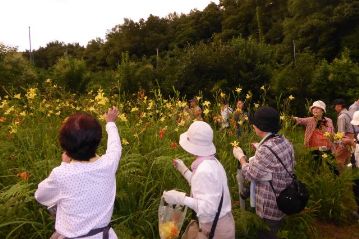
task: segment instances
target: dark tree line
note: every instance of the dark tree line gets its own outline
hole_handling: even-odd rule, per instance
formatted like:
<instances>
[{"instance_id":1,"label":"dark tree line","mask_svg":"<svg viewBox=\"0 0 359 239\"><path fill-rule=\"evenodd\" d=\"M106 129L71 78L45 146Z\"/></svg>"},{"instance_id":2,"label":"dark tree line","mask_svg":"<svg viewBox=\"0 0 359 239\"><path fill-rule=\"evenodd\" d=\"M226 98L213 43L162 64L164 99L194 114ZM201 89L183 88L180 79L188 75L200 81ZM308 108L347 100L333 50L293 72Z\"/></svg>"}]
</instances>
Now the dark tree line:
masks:
<instances>
[{"instance_id":1,"label":"dark tree line","mask_svg":"<svg viewBox=\"0 0 359 239\"><path fill-rule=\"evenodd\" d=\"M194 10L187 14L172 13L163 18L151 15L146 19L136 22L130 19L124 19L124 23L114 26L107 34L105 39L92 39L85 48L77 44L67 44L57 41L49 43L33 52L34 66L22 59L16 49L7 49L2 45L0 57L0 79L4 90L25 82L31 84L51 78L70 90L80 92L90 88L116 89L128 93L133 93L140 89L150 90L158 85L164 93L171 94L174 88L189 96L196 94L200 91L209 96L219 89L229 90L239 86L257 93L262 85L266 85L273 97L283 94L292 94L297 96L299 104L305 104L306 99L321 99L326 100L338 96L351 100L358 97L359 73L358 65L359 57L359 1L349 0L221 0L219 4L211 3L202 11ZM24 52L24 58L28 60L29 52Z\"/></svg>"}]
</instances>

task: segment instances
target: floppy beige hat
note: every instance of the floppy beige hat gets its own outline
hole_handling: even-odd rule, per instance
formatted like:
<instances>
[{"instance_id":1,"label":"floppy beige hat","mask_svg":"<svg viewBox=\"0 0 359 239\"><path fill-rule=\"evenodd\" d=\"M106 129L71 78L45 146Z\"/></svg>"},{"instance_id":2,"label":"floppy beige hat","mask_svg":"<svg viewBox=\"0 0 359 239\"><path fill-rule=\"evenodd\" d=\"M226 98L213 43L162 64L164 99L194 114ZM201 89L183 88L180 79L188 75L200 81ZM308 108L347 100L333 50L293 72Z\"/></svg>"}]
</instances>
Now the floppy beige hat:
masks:
<instances>
[{"instance_id":1,"label":"floppy beige hat","mask_svg":"<svg viewBox=\"0 0 359 239\"><path fill-rule=\"evenodd\" d=\"M326 111L326 104L322 101L318 100L318 101L313 102L312 106L310 106L309 110L311 113L312 109L312 108L316 107L322 109L325 113Z\"/></svg>"},{"instance_id":2,"label":"floppy beige hat","mask_svg":"<svg viewBox=\"0 0 359 239\"><path fill-rule=\"evenodd\" d=\"M181 134L180 137L179 143L184 150L193 155L200 156L210 156L216 154L216 149L213 143L213 131L210 125L202 121L194 121L190 126L186 132Z\"/></svg>"},{"instance_id":3,"label":"floppy beige hat","mask_svg":"<svg viewBox=\"0 0 359 239\"><path fill-rule=\"evenodd\" d=\"M350 123L353 125L358 126L359 124L359 111L355 111L353 115L353 117Z\"/></svg>"}]
</instances>

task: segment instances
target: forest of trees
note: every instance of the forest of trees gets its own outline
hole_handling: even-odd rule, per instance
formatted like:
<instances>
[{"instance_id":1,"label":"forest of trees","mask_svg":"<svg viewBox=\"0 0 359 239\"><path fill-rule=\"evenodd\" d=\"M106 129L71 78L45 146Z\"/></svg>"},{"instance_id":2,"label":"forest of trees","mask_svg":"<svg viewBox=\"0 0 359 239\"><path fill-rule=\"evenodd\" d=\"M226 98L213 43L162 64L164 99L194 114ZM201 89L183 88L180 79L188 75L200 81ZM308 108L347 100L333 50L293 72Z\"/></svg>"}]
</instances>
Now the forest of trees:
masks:
<instances>
[{"instance_id":1,"label":"forest of trees","mask_svg":"<svg viewBox=\"0 0 359 239\"><path fill-rule=\"evenodd\" d=\"M57 41L52 42L32 52L32 62L28 61L30 52L19 52L0 43L0 95L11 92L26 84L39 84L49 77L71 91L80 93L88 89L103 88L132 93L142 89L148 91L159 86L164 94L171 94L175 88L188 96L196 95L200 90L205 95L210 95L218 89L228 90L240 85L245 90L257 91L262 85L266 85L271 95L291 94L296 96L300 105L309 99L331 100L335 97L342 97L348 100L358 99L359 92L359 2L354 0L221 0L218 5L211 2L203 11L193 10L188 15L172 13L163 18L152 15L137 22L125 18L123 23L113 27L107 34L105 39L93 39L84 47L77 44L67 44Z\"/></svg>"}]
</instances>

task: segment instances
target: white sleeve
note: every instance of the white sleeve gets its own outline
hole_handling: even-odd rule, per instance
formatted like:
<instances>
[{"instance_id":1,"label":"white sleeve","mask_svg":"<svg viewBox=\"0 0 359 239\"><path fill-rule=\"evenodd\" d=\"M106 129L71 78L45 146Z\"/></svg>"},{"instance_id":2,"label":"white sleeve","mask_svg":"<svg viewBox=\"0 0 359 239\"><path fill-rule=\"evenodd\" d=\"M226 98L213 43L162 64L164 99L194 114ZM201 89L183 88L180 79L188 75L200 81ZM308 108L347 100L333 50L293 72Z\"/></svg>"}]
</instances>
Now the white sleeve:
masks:
<instances>
[{"instance_id":1,"label":"white sleeve","mask_svg":"<svg viewBox=\"0 0 359 239\"><path fill-rule=\"evenodd\" d=\"M107 148L105 156L111 160L114 161L115 165L116 165L115 170L117 170L118 163L121 157L122 149L121 141L120 138L116 124L113 122L108 122L106 125L106 130L108 135Z\"/></svg>"},{"instance_id":2,"label":"white sleeve","mask_svg":"<svg viewBox=\"0 0 359 239\"><path fill-rule=\"evenodd\" d=\"M48 177L39 184L37 189L35 193L35 198L39 203L49 207L56 205L60 197L60 192L58 183L56 182L56 178L54 172L52 171Z\"/></svg>"},{"instance_id":3,"label":"white sleeve","mask_svg":"<svg viewBox=\"0 0 359 239\"><path fill-rule=\"evenodd\" d=\"M192 197L186 197L185 200L186 205L196 211L198 217L213 217L217 212L219 202L222 194L221 181L214 175L209 172L203 171L198 171L192 176L191 185Z\"/></svg>"}]
</instances>

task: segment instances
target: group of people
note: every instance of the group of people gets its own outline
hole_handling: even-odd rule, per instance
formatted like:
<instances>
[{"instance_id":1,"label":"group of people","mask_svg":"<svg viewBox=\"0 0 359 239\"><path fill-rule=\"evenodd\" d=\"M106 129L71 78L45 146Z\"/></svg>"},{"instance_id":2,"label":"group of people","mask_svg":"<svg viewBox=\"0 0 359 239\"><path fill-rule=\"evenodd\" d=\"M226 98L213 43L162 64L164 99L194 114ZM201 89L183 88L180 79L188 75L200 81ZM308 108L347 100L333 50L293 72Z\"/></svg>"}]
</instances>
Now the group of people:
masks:
<instances>
[{"instance_id":1,"label":"group of people","mask_svg":"<svg viewBox=\"0 0 359 239\"><path fill-rule=\"evenodd\" d=\"M326 104L322 101L316 101L310 106L309 110L312 115L313 116L304 118L293 117L297 124L305 126L305 130L304 145L311 150L314 159L318 160L319 152L331 152L335 157L339 170L346 166L350 162L353 167L359 167L359 162L357 146L359 127L359 100L355 101L347 110L345 101L342 99L336 99L333 104L334 109L338 115L337 122L337 135L339 134L335 140L331 140L330 136L335 133L335 128L331 119L326 116Z\"/></svg>"},{"instance_id":2,"label":"group of people","mask_svg":"<svg viewBox=\"0 0 359 239\"><path fill-rule=\"evenodd\" d=\"M232 126L236 129L236 135L239 137L241 134L241 129L243 124L246 120L248 116L244 109L244 103L241 99L236 101L236 108L233 110L226 99L221 99L220 104L220 115L214 116L214 122L219 124L221 129L226 129ZM186 110L189 116L188 120L203 120L202 115L202 110L196 97L190 100L190 107Z\"/></svg>"},{"instance_id":3,"label":"group of people","mask_svg":"<svg viewBox=\"0 0 359 239\"><path fill-rule=\"evenodd\" d=\"M59 135L60 144L64 152L61 165L53 169L49 176L39 184L35 194L36 200L47 207L56 209L55 231L51 238L55 239L70 238L118 238L110 225L113 210L116 191L116 181L115 176L121 156L122 147L119 134L115 123L119 111L113 106L105 115L108 137L106 154L97 156L96 151L101 139L101 126L95 118L85 113L77 113L67 118L61 127ZM221 163L216 157L216 148L213 142L213 131L210 125L202 120L197 114L198 119L189 126L188 130L180 135L179 145L194 158L189 169L181 159L173 159L173 165L189 183L191 190L190 194L174 190L164 191L163 196L166 203L184 205L192 209L197 216L200 229L197 238L208 238L214 226L214 239L235 239L235 224L232 212L231 198L226 173ZM292 182L291 175L294 171L295 161L293 146L285 137L278 134L281 127L279 112L271 107L261 107L248 119L255 133L261 140L256 146L255 154L249 160L240 147L233 148L233 157L241 163L243 175L246 179L255 183L254 192L256 213L270 229L257 232L260 239L275 238L285 214L277 207L276 196ZM315 101L309 110L314 116L307 118L294 118L298 124L306 125L305 138L305 145L316 150L337 150L338 160L346 153L344 149L336 148L328 142L324 136L325 132L334 132L332 120L324 116L327 109L322 101ZM345 105L340 99L335 107L339 115L338 120L338 130L346 135L344 142L349 145L354 143L354 134L356 130L348 124L359 125L359 100L351 107L357 111L353 114L345 109ZM243 102L238 102L236 107L241 109L237 113L243 114ZM200 111L194 104L195 112Z\"/></svg>"}]
</instances>

